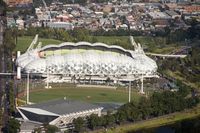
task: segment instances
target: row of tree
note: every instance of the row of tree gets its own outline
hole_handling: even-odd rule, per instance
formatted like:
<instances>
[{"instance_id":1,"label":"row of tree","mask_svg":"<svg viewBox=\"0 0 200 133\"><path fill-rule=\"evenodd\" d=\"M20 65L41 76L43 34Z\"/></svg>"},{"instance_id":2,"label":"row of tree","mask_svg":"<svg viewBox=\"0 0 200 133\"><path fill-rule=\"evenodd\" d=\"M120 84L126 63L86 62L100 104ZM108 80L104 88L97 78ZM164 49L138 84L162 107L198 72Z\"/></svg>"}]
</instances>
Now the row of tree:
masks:
<instances>
[{"instance_id":1,"label":"row of tree","mask_svg":"<svg viewBox=\"0 0 200 133\"><path fill-rule=\"evenodd\" d=\"M178 111L179 111L196 106L199 101L198 97L192 97L186 98L187 95L188 97L189 92L189 88L185 87L184 86L181 90L180 88L178 92L165 91L163 92L154 92L153 95L148 98L144 97L141 98L138 103L133 101L122 106L117 110L117 113L113 114L109 112L105 115L100 117L99 116L94 114L86 118L87 119L79 118L75 119L73 122L75 128L74 131L76 132L80 132L87 129L91 129L92 130L100 128L105 128L113 126L117 124L121 124L125 122L134 122L160 116Z\"/></svg>"},{"instance_id":2,"label":"row of tree","mask_svg":"<svg viewBox=\"0 0 200 133\"><path fill-rule=\"evenodd\" d=\"M19 131L20 129L20 122L13 118L13 117L15 113L15 98L14 91L15 93L14 87L13 78L9 77L1 77L2 82L1 83L1 95L2 93L3 97L1 97L1 117L3 117L1 122L3 122L3 126L0 132L9 133L15 133ZM5 29L4 33L3 34L3 45L0 46L0 57L1 61L0 70L2 72L11 72L13 71L12 62L12 52L14 51L16 44L16 37L17 35L16 30L12 29Z\"/></svg>"},{"instance_id":3,"label":"row of tree","mask_svg":"<svg viewBox=\"0 0 200 133\"><path fill-rule=\"evenodd\" d=\"M74 42L83 41L92 41L93 38L90 38L89 33L89 31L85 29L80 29L69 31L67 31L63 29L59 29L45 28L41 28L31 27L26 30L19 30L18 32L18 36L36 36L34 35L39 34L40 37L44 38L48 38L55 39L63 41L70 41L68 42L72 41Z\"/></svg>"}]
</instances>

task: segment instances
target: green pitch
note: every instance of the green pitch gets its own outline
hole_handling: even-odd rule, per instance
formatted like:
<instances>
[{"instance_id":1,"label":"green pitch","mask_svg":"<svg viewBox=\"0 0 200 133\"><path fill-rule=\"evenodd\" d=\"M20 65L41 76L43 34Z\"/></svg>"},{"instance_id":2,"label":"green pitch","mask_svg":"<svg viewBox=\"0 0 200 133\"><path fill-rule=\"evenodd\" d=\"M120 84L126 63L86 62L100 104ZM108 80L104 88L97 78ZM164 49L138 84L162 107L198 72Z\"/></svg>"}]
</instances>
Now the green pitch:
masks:
<instances>
[{"instance_id":1,"label":"green pitch","mask_svg":"<svg viewBox=\"0 0 200 133\"><path fill-rule=\"evenodd\" d=\"M127 88L116 89L100 88L96 88L76 87L53 87L50 89L45 89L45 88L34 91L30 93L30 102L37 103L50 100L63 98L65 97L68 99L79 100L89 102L113 102L124 103L128 102L128 92ZM132 100L138 101L138 99L142 96L135 90L133 90L131 96L132 94ZM25 97L23 97L23 100L25 100Z\"/></svg>"},{"instance_id":2,"label":"green pitch","mask_svg":"<svg viewBox=\"0 0 200 133\"><path fill-rule=\"evenodd\" d=\"M19 50L23 52L27 51L26 50L30 45L34 38L35 37L28 36L24 36L22 37L18 37L16 48L15 50L18 51ZM40 38L39 36L38 42L42 42L42 46L44 46L50 44L59 44L63 42L58 40L52 39L48 39Z\"/></svg>"}]
</instances>

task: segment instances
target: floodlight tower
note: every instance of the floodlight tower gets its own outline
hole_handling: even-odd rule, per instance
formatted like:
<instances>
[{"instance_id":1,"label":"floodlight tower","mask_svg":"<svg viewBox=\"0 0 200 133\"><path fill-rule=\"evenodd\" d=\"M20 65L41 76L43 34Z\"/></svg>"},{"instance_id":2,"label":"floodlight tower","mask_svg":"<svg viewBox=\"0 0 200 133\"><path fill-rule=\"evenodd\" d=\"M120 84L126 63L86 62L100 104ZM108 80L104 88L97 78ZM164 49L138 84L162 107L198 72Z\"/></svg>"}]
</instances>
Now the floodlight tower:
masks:
<instances>
[{"instance_id":1,"label":"floodlight tower","mask_svg":"<svg viewBox=\"0 0 200 133\"><path fill-rule=\"evenodd\" d=\"M131 43L134 47L135 51L139 54L145 54L141 45L139 44L141 43L136 43L134 40L133 36L130 36L130 41ZM141 82L141 88L139 92L142 94L145 94L143 86L143 82L144 78L143 73L142 73L140 78L139 78Z\"/></svg>"}]
</instances>

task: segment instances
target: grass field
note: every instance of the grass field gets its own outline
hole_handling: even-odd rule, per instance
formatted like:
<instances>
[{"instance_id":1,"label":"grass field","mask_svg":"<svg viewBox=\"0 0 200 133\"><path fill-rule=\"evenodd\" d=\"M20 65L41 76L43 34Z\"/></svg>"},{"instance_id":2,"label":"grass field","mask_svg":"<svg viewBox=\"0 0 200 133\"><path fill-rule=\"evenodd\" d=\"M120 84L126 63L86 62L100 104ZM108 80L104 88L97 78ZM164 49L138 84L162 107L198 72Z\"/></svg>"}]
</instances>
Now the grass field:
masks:
<instances>
[{"instance_id":1,"label":"grass field","mask_svg":"<svg viewBox=\"0 0 200 133\"><path fill-rule=\"evenodd\" d=\"M129 37L125 36L107 36L109 37L103 36L99 36L94 38L98 39L97 40L97 42L102 42L110 45L117 41L125 41L125 42L129 41ZM32 41L34 37L28 36L24 36L22 37L18 37L17 45L16 47L16 51L19 50L23 51L22 52L26 50L28 48ZM48 44L61 44L59 43L63 42L58 40L52 39L39 38L39 41L42 42L42 46L44 46Z\"/></svg>"},{"instance_id":2,"label":"grass field","mask_svg":"<svg viewBox=\"0 0 200 133\"><path fill-rule=\"evenodd\" d=\"M110 129L106 132L108 133L129 133L143 129L149 129L154 128L171 124L187 119L192 119L200 116L200 106L197 106L197 107L190 109L184 110L184 111L171 114L163 116L148 120L140 121L132 124L122 125L115 128ZM98 132L101 133L106 131L100 130L102 131L93 131L96 133Z\"/></svg>"},{"instance_id":3,"label":"grass field","mask_svg":"<svg viewBox=\"0 0 200 133\"><path fill-rule=\"evenodd\" d=\"M29 36L26 36L22 37L18 37L17 45L15 50L17 50L15 51L19 50L23 52L29 47L34 38L34 37ZM39 40L37 41L42 42L42 46L44 46L50 44L59 44L63 41L61 41L53 39L49 39L39 38Z\"/></svg>"},{"instance_id":4,"label":"grass field","mask_svg":"<svg viewBox=\"0 0 200 133\"><path fill-rule=\"evenodd\" d=\"M122 89L117 89L117 90L105 88L94 88L78 87L67 85L65 86L52 87L52 89L47 89L43 88L37 89L37 90L30 93L30 101L34 103L37 103L54 99L58 99L66 97L67 98L71 99L84 101L89 102L111 102L124 103L128 102L128 90L124 88ZM141 96L136 90L133 90L132 93L132 100L138 101ZM22 97L23 100L25 100L25 97Z\"/></svg>"},{"instance_id":5,"label":"grass field","mask_svg":"<svg viewBox=\"0 0 200 133\"><path fill-rule=\"evenodd\" d=\"M98 42L102 42L107 44L111 44L115 42L116 40L116 42L119 41L129 42L129 37L127 36L94 36L94 38L96 38Z\"/></svg>"}]
</instances>

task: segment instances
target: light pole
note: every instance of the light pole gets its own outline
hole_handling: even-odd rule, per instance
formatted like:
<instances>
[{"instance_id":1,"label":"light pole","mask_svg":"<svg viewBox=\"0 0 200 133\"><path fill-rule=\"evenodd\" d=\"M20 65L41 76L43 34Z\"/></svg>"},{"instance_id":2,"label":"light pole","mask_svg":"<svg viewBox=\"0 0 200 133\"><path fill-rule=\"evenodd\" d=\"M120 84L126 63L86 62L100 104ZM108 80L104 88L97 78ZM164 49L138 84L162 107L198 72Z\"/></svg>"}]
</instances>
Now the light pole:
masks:
<instances>
[{"instance_id":1,"label":"light pole","mask_svg":"<svg viewBox=\"0 0 200 133\"><path fill-rule=\"evenodd\" d=\"M47 82L46 80L47 83L45 88L49 88L49 68L47 68Z\"/></svg>"},{"instance_id":2,"label":"light pole","mask_svg":"<svg viewBox=\"0 0 200 133\"><path fill-rule=\"evenodd\" d=\"M141 80L141 87L140 92L141 94L145 94L143 86L143 75L142 73Z\"/></svg>"},{"instance_id":3,"label":"light pole","mask_svg":"<svg viewBox=\"0 0 200 133\"><path fill-rule=\"evenodd\" d=\"M27 87L26 91L27 89L27 94L25 95L27 95L26 99L26 103L29 104L29 85L30 87L29 78L29 71L27 74Z\"/></svg>"},{"instance_id":4,"label":"light pole","mask_svg":"<svg viewBox=\"0 0 200 133\"><path fill-rule=\"evenodd\" d=\"M47 88L51 88L51 86L49 86L49 60L47 58L46 65L47 77L46 83L47 83L45 87L45 88L49 89Z\"/></svg>"},{"instance_id":5,"label":"light pole","mask_svg":"<svg viewBox=\"0 0 200 133\"><path fill-rule=\"evenodd\" d=\"M131 100L131 81L129 81L129 104Z\"/></svg>"}]
</instances>

